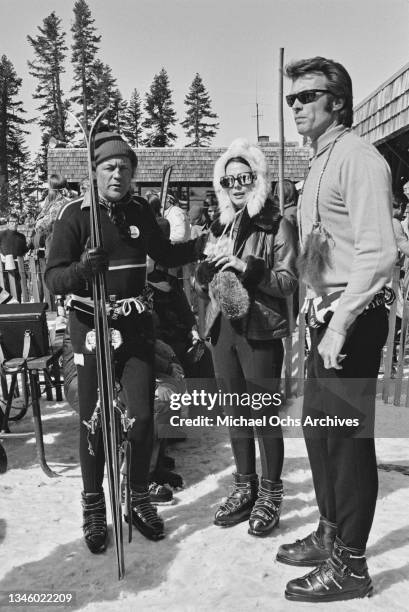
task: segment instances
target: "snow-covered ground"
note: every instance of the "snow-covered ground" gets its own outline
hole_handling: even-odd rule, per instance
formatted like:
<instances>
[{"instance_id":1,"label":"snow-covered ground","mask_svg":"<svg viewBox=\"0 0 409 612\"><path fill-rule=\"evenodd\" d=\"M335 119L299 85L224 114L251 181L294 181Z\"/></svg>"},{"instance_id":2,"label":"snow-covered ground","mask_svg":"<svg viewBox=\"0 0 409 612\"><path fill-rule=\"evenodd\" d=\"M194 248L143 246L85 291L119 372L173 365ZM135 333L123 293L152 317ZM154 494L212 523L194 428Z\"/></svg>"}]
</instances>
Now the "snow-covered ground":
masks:
<instances>
[{"instance_id":1,"label":"snow-covered ground","mask_svg":"<svg viewBox=\"0 0 409 612\"><path fill-rule=\"evenodd\" d=\"M286 582L304 571L274 562L275 553L279 545L305 535L314 529L318 519L309 467L303 440L297 437L287 437L283 480L286 493L280 526L272 535L264 539L248 536L246 522L226 530L212 525L214 511L230 485L233 463L226 433L208 429L169 450L187 484L184 490L176 493L177 504L160 509L166 522L167 538L160 542L149 542L135 531L132 543L125 545L126 577L121 583L117 579L115 554L112 542L104 555L94 556L89 553L82 541L80 499L81 483L77 449L78 429L77 417L65 403L44 402L43 406L46 455L50 466L59 473L59 478L48 479L38 466L33 437L5 441L9 465L8 471L0 477L0 591L73 591L77 598L71 609L93 611L193 611L246 612L255 609L264 611L315 610L315 605L286 602L283 595ZM375 586L374 598L326 605L332 610L392 610L409 611L409 477L402 472L380 470L380 487L378 505L368 548L369 567ZM401 437L377 439L379 463L409 466L408 436L409 410L379 403L378 420L383 435L390 423L401 433ZM30 419L26 416L21 422L12 424L13 432L31 429ZM62 609L43 605L40 610Z\"/></svg>"}]
</instances>

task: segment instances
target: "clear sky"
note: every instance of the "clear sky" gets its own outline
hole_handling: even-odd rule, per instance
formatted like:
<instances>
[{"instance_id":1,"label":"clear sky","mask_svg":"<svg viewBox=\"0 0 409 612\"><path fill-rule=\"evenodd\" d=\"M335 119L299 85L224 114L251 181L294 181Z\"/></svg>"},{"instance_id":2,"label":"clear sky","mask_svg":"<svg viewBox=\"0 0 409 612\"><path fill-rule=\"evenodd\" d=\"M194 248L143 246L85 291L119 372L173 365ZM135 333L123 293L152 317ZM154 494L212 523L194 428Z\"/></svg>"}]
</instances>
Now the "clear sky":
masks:
<instances>
[{"instance_id":1,"label":"clear sky","mask_svg":"<svg viewBox=\"0 0 409 612\"><path fill-rule=\"evenodd\" d=\"M354 86L354 100L356 104L409 61L409 0L88 0L98 32L102 36L99 57L111 66L123 97L128 99L135 86L143 96L150 86L153 76L163 67L167 69L179 121L184 118L184 98L195 73L199 72L211 96L214 110L219 114L220 128L214 144L226 147L236 136L244 136L254 141L256 137L255 104L257 95L261 113L260 132L276 141L278 132L277 101L279 47L285 48L285 61L320 54L340 61L350 72ZM27 41L27 35L36 36L38 25L54 10L62 20L70 47L74 0L0 0L0 53L7 55L24 81L20 95L30 116L34 116L36 103L31 96L36 81L28 74L27 60L33 58L32 49ZM289 109L285 107L285 133L288 140L297 139ZM65 94L69 92L71 78L70 57L69 53L63 82ZM33 126L29 144L34 149L40 145L39 131ZM177 146L183 146L186 142L179 126Z\"/></svg>"}]
</instances>

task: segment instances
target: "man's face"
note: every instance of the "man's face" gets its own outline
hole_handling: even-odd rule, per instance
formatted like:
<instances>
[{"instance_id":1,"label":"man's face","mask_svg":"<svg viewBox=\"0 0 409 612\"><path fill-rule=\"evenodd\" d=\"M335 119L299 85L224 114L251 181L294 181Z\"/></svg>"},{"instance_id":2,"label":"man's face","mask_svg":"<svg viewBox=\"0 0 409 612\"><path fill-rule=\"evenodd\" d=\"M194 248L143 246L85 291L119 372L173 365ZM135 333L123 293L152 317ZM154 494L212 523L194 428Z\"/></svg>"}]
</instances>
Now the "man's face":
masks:
<instances>
[{"instance_id":1,"label":"man's face","mask_svg":"<svg viewBox=\"0 0 409 612\"><path fill-rule=\"evenodd\" d=\"M119 156L108 159L97 166L96 173L97 182L99 195L106 200L114 202L121 200L129 190L131 185L132 171L132 167L131 162L127 156Z\"/></svg>"},{"instance_id":2,"label":"man's face","mask_svg":"<svg viewBox=\"0 0 409 612\"><path fill-rule=\"evenodd\" d=\"M8 229L13 230L11 231L16 231L18 226L18 223L16 219L10 219L8 222Z\"/></svg>"},{"instance_id":3,"label":"man's face","mask_svg":"<svg viewBox=\"0 0 409 612\"><path fill-rule=\"evenodd\" d=\"M303 104L298 99L293 103L292 109L298 133L304 136L310 137L314 141L328 129L333 124L338 123L338 110L334 110L334 102L330 94L324 93L319 93L316 100L312 102ZM295 94L308 90L328 90L328 79L322 74L314 73L310 73L294 80L291 89L291 94Z\"/></svg>"},{"instance_id":4,"label":"man's face","mask_svg":"<svg viewBox=\"0 0 409 612\"><path fill-rule=\"evenodd\" d=\"M403 192L407 199L409 200L409 182L408 182L403 185Z\"/></svg>"}]
</instances>

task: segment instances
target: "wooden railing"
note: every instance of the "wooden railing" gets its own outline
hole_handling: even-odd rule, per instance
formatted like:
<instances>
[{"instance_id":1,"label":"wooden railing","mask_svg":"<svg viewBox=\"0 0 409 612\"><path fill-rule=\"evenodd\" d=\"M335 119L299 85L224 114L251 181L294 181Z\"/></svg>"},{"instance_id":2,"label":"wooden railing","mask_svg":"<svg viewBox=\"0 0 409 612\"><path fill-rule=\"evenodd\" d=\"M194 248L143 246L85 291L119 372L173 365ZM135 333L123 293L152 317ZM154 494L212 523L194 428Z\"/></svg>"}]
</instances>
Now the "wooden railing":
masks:
<instances>
[{"instance_id":1,"label":"wooden railing","mask_svg":"<svg viewBox=\"0 0 409 612\"><path fill-rule=\"evenodd\" d=\"M15 258L16 270L6 270L2 261L0 259L0 286L8 290L13 297L19 301L24 302L44 302L48 304L49 310L54 310L54 300L44 282L44 278L46 263L44 258L33 255L22 257L22 256Z\"/></svg>"}]
</instances>

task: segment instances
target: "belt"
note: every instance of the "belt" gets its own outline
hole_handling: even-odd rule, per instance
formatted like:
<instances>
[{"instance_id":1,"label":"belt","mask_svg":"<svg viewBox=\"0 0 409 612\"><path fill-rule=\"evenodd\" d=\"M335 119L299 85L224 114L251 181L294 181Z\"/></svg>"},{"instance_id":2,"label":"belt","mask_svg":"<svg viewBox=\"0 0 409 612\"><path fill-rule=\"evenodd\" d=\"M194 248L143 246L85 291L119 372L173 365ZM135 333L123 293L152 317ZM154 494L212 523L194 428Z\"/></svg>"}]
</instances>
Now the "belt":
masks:
<instances>
[{"instance_id":1,"label":"belt","mask_svg":"<svg viewBox=\"0 0 409 612\"><path fill-rule=\"evenodd\" d=\"M326 296L322 296L311 298L306 298L301 309L301 313L306 314L309 326L315 328L325 325L329 323L340 301L343 291L344 290L331 293ZM378 292L377 292L361 314L364 315L375 308L385 305L390 305L395 301L396 297L395 293L392 288L385 286Z\"/></svg>"},{"instance_id":2,"label":"belt","mask_svg":"<svg viewBox=\"0 0 409 612\"><path fill-rule=\"evenodd\" d=\"M106 304L106 308L107 316L112 319L117 319L123 316L129 316L134 310L137 314L148 313L152 313L153 309L153 290L146 286L139 296L117 299L114 295ZM86 314L92 316L94 315L94 303L91 298L70 294L66 302L66 307L71 310L75 310Z\"/></svg>"}]
</instances>

